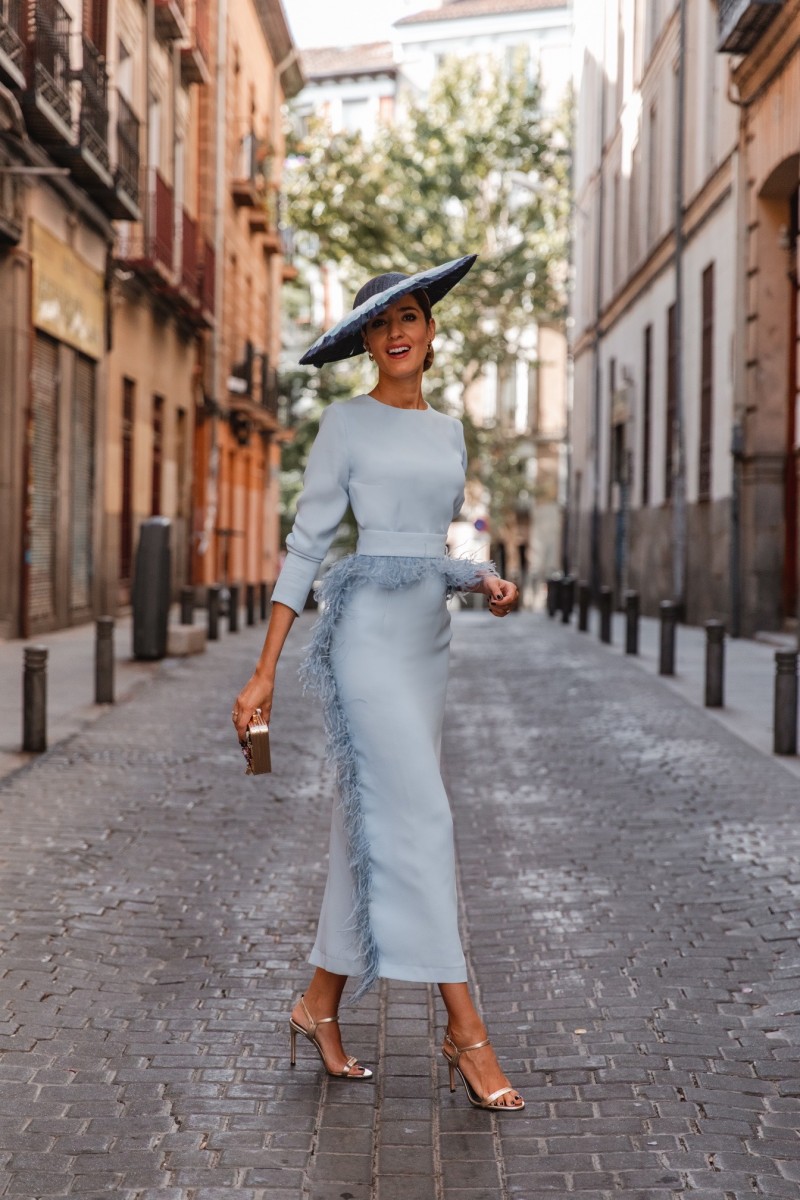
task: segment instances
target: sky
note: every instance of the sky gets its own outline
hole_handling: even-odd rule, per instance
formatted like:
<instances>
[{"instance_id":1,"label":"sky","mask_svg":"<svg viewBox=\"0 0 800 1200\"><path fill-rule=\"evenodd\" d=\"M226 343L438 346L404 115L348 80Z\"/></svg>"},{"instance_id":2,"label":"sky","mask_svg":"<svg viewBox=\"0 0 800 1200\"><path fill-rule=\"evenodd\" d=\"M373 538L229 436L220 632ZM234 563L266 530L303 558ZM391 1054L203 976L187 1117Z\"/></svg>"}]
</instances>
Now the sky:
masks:
<instances>
[{"instance_id":1,"label":"sky","mask_svg":"<svg viewBox=\"0 0 800 1200\"><path fill-rule=\"evenodd\" d=\"M390 40L392 22L405 15L435 6L438 0L344 0L343 4L332 0L281 0L295 41L300 48L324 46L341 46Z\"/></svg>"}]
</instances>

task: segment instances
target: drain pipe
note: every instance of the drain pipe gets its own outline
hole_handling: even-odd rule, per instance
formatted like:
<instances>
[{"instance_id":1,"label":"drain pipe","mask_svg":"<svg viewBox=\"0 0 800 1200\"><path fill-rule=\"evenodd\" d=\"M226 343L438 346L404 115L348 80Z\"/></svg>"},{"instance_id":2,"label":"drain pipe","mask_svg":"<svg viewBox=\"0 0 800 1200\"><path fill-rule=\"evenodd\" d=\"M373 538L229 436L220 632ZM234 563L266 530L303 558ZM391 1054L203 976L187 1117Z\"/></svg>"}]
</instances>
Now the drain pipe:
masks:
<instances>
[{"instance_id":1,"label":"drain pipe","mask_svg":"<svg viewBox=\"0 0 800 1200\"><path fill-rule=\"evenodd\" d=\"M684 155L686 112L686 72L687 0L680 0L676 128L675 139L676 164L674 206L675 236L675 309L676 343L675 398L673 428L673 540L672 571L673 599L678 606L679 619L686 619L687 494L684 404L683 273L685 243L683 201L685 172Z\"/></svg>"},{"instance_id":2,"label":"drain pipe","mask_svg":"<svg viewBox=\"0 0 800 1200\"><path fill-rule=\"evenodd\" d=\"M205 417L210 423L204 521L198 544L198 554L204 557L212 548L218 513L220 457L219 434L220 407L224 380L222 357L222 332L225 264L224 257L225 207L227 178L226 165L227 45L228 0L218 0L217 13L217 49L215 79L215 107L214 148L215 170L213 213L213 238L215 261L214 296L214 319L210 341L211 412ZM212 564L212 574L205 577L215 580L216 564Z\"/></svg>"},{"instance_id":3,"label":"drain pipe","mask_svg":"<svg viewBox=\"0 0 800 1200\"><path fill-rule=\"evenodd\" d=\"M593 602L598 603L601 580L600 547L600 441L602 377L600 349L601 337L600 323L603 293L605 192L604 181L604 156L607 98L607 85L604 72L600 71L601 92L599 110L599 161L597 223L595 255L595 316L593 346L593 418L592 423L593 445L593 491L590 536L590 579ZM606 48L608 16L608 6L604 5L603 22L603 54Z\"/></svg>"}]
</instances>

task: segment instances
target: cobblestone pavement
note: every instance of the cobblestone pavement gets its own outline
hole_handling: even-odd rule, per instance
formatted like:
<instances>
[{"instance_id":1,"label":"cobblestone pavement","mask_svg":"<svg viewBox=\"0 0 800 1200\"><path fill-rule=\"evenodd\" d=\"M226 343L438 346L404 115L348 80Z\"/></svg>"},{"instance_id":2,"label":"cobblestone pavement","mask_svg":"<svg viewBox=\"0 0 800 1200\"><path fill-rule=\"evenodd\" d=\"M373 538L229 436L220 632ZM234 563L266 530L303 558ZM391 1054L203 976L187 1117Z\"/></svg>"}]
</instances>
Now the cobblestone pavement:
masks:
<instances>
[{"instance_id":1,"label":"cobblestone pavement","mask_svg":"<svg viewBox=\"0 0 800 1200\"><path fill-rule=\"evenodd\" d=\"M273 727L275 775L245 780L228 724L231 698L253 662L259 632L230 636L202 657L172 665L126 703L0 786L0 1094L0 1195L30 1200L61 1195L149 1200L381 1200L528 1200L576 1194L596 1200L794 1198L800 1194L800 1019L800 830L797 780L630 664L569 629L523 613L504 622L468 612L457 616L444 769L454 801L468 956L495 1043L528 1108L499 1118L469 1108L462 1090L451 1097L439 1051L442 1004L425 985L385 984L346 1018L347 1049L379 1068L375 1085L328 1081L307 1042L289 1069L286 1013L309 974L305 965L323 885L331 786L323 761L320 712L298 696L293 673L306 636L294 636L287 650Z\"/></svg>"}]
</instances>

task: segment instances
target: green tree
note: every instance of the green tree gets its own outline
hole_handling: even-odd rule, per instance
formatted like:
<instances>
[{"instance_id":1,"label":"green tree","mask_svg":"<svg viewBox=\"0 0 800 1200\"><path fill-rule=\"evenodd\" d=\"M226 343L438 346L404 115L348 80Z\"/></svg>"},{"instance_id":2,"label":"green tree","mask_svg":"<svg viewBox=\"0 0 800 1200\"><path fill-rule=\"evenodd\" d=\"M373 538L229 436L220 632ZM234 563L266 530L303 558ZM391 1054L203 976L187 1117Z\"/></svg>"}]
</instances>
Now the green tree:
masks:
<instances>
[{"instance_id":1,"label":"green tree","mask_svg":"<svg viewBox=\"0 0 800 1200\"><path fill-rule=\"evenodd\" d=\"M369 276L391 269L409 272L477 250L480 256L466 283L437 308L440 383L468 386L485 364L525 355L525 331L536 318L559 319L564 313L569 219L569 158L566 120L543 116L539 84L522 70L509 72L499 64L476 59L451 59L441 68L425 101L411 102L395 123L382 127L369 142L356 133L334 133L321 121L313 124L307 135L294 141L285 180L289 218L306 241L306 252L321 262L335 262L354 289Z\"/></svg>"}]
</instances>

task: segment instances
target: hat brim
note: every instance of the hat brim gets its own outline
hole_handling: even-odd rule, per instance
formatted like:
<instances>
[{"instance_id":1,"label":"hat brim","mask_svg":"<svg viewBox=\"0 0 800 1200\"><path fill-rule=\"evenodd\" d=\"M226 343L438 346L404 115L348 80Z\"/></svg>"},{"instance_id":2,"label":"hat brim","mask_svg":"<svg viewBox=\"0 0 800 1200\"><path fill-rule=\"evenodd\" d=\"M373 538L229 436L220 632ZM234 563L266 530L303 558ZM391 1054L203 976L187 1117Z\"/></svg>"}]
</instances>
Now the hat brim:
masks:
<instances>
[{"instance_id":1,"label":"hat brim","mask_svg":"<svg viewBox=\"0 0 800 1200\"><path fill-rule=\"evenodd\" d=\"M420 289L425 290L432 306L442 299L470 270L477 258L475 253L408 277L371 297L349 313L332 328L320 336L299 360L301 365L321 366L328 363L356 356L365 352L361 332L366 322L386 309L403 296Z\"/></svg>"}]
</instances>

